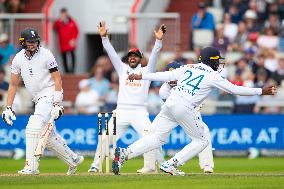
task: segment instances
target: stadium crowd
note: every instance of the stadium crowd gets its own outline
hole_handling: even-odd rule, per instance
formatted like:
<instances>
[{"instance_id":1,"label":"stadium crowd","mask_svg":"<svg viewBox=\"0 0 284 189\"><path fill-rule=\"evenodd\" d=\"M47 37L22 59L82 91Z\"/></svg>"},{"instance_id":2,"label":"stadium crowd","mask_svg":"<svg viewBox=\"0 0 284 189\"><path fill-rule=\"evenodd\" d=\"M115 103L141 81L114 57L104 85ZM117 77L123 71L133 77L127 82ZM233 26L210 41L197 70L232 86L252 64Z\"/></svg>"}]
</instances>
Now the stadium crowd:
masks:
<instances>
[{"instance_id":1,"label":"stadium crowd","mask_svg":"<svg viewBox=\"0 0 284 189\"><path fill-rule=\"evenodd\" d=\"M277 102L284 101L284 0L228 0L222 2L222 7L217 10L223 12L221 18L217 19L219 15L211 9L212 2L200 2L198 6L198 10L189 23L193 34L195 30L205 30L213 33L213 39L210 45L220 50L226 59L226 65L221 73L233 83L240 86L257 87L274 84L279 87L278 94L273 97L236 97L216 91L210 95L210 99L218 104L223 101L232 102L233 106L228 110L223 107L219 107L213 112L222 113L284 113L284 106ZM79 82L80 91L76 98L71 112L83 114L92 114L101 111L110 111L114 109L116 105L118 89L118 76L107 56L102 56L97 59L92 68L88 78ZM197 63L198 61L200 47L192 42L189 48L194 52L194 57L190 58L186 56L187 52L176 52L172 58L164 60L160 57L157 71L162 71L167 64L173 61L178 61L184 64L193 63ZM159 112L160 108L163 103L159 96L159 88L162 84L158 82L152 82L149 94L148 101L149 112L155 114ZM0 73L0 95L3 97L7 87L1 75L6 74L2 67ZM6 52L2 46L2 37L0 34L0 58L7 56ZM9 62L2 63L1 59L1 67ZM273 103L279 105L273 106L268 106ZM26 112L28 108L23 108ZM144 60L148 59L145 55ZM26 98L26 95L20 94Z\"/></svg>"}]
</instances>

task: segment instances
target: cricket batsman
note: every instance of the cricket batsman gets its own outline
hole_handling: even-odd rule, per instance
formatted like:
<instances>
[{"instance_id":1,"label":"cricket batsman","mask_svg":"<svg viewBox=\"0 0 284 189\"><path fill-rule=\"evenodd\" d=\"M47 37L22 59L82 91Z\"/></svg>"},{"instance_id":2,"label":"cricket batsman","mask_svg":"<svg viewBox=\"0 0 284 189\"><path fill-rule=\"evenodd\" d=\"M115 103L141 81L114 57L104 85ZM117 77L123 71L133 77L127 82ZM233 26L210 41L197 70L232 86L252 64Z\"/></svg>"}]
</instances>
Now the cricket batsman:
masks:
<instances>
[{"instance_id":1,"label":"cricket batsman","mask_svg":"<svg viewBox=\"0 0 284 189\"><path fill-rule=\"evenodd\" d=\"M63 98L63 91L61 78L57 63L52 53L47 49L40 46L40 37L35 29L31 28L27 28L21 32L21 35L19 41L23 48L20 52L17 53L12 62L10 83L8 91L7 104L6 109L3 111L2 116L3 121L10 126L12 126L14 120L16 120L16 116L12 108L13 103L20 79L21 77L28 91L32 95L35 108L34 114L30 116L25 132L26 136L26 163L23 169L17 172L20 174L29 175L34 175L39 174L39 161L38 157L35 157L35 149L38 143L41 132L47 124L52 115L55 119L55 120L60 118L63 113L63 108L61 105ZM77 166L83 162L84 158L74 153L67 145L63 138L54 129L47 142L46 147L53 152L69 166L67 174L70 175L75 173Z\"/></svg>"},{"instance_id":2,"label":"cricket batsman","mask_svg":"<svg viewBox=\"0 0 284 189\"><path fill-rule=\"evenodd\" d=\"M212 47L207 47L201 50L200 63L196 64L189 64L172 71L165 72L133 74L128 77L132 80L174 81L177 80L177 85L175 90L171 90L170 96L167 99L161 111L156 117L152 124L151 130L152 128L151 134L140 139L126 148L117 148L115 154L112 167L115 174L119 174L121 168L126 160L136 157L144 153L157 148L166 143L167 139L174 128L179 125L183 128L185 132L191 139L191 143L187 144L181 151L175 154L172 158L160 165L160 170L161 170L172 175L185 175L185 172L179 170L178 168L194 157L206 148L209 142L205 135L204 128L206 127L204 122L199 118L199 114L196 109L206 98L212 90L215 87L232 94L245 96L258 95L273 95L277 92L275 86L272 86L260 88L251 88L234 85L226 79L221 76L218 70L222 58L219 51Z\"/></svg>"},{"instance_id":3,"label":"cricket batsman","mask_svg":"<svg viewBox=\"0 0 284 189\"><path fill-rule=\"evenodd\" d=\"M128 76L135 73L137 74L141 73L145 74L154 72L156 66L158 53L162 47L162 40L167 28L162 24L158 31L154 31L156 39L155 44L150 55L148 64L145 68L141 66L141 60L144 56L138 48L133 48L128 51L128 62L126 63L122 62L112 46L107 36L107 30L105 22L101 22L99 26L99 33L102 39L102 43L119 77L119 89L116 113L117 129L117 141L122 136L130 125L138 132L140 136L148 135L151 123L147 109L147 102L148 92L151 81L145 80L130 82ZM156 171L156 160L158 159L159 162L163 161L162 152L160 149L144 154L144 167L136 172L143 173L150 173ZM95 157L90 169L89 172L98 172L99 162L99 154L97 149ZM112 118L109 122L109 130L113 130L113 123ZM103 147L102 154L103 160L105 156L105 150ZM102 141L102 146L105 146L105 137ZM112 141L112 132L109 136Z\"/></svg>"}]
</instances>

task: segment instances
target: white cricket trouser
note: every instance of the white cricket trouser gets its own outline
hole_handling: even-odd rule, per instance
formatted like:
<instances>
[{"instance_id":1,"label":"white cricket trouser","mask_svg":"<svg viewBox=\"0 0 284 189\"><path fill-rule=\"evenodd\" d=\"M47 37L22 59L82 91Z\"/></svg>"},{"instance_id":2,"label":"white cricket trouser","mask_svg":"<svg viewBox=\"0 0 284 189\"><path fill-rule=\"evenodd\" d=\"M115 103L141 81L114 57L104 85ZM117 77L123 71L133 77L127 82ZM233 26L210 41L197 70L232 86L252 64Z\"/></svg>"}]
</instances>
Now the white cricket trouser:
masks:
<instances>
[{"instance_id":1,"label":"white cricket trouser","mask_svg":"<svg viewBox=\"0 0 284 189\"><path fill-rule=\"evenodd\" d=\"M189 108L178 102L168 100L162 108L161 112L156 117L152 124L153 134L148 135L140 139L128 147L127 150L129 154L128 158L130 159L139 156L139 155L159 147L164 144L165 144L172 130L178 125L182 127L187 135L192 139L191 143L187 145L179 152L173 157L178 160L180 166L187 161L195 156L203 150L208 144L208 142L204 134L204 124L201 124L202 121L198 119L197 112L193 109Z\"/></svg>"},{"instance_id":2,"label":"white cricket trouser","mask_svg":"<svg viewBox=\"0 0 284 189\"><path fill-rule=\"evenodd\" d=\"M208 140L208 144L206 148L202 151L200 152L198 156L199 156L199 164L201 169L204 169L205 166L210 166L208 167L214 168L214 162L213 158L212 145L210 131L208 127L202 120L200 112L198 110L197 114L200 124L202 124L204 128L204 135L207 140Z\"/></svg>"},{"instance_id":3,"label":"white cricket trouser","mask_svg":"<svg viewBox=\"0 0 284 189\"><path fill-rule=\"evenodd\" d=\"M116 127L117 141L124 134L130 125L133 127L140 136L144 136L148 134L151 126L151 122L149 118L149 113L145 110L131 110L117 109L116 112ZM164 161L161 148L159 148L159 149L151 151L148 152L144 154L144 167L146 167L155 170L156 168L156 160L160 162ZM113 118L111 118L109 122L109 139L110 143L112 143L113 131ZM94 160L91 166L94 167L98 168L99 166L99 160L98 145L97 147L96 154L94 158ZM105 132L103 133L102 146L102 155L101 153L103 160L105 157Z\"/></svg>"},{"instance_id":4,"label":"white cricket trouser","mask_svg":"<svg viewBox=\"0 0 284 189\"><path fill-rule=\"evenodd\" d=\"M35 157L34 154L35 149L39 140L40 135L43 129L47 124L51 116L50 113L53 106L53 96L46 96L39 99L35 106L35 110L34 114L30 116L28 123L26 127L26 165L32 170L37 170L39 165L38 164L38 158ZM54 130L51 134L49 139L47 143L47 148L55 153L56 155L70 166L74 166L74 160L77 156L66 144L63 138L57 133L55 127Z\"/></svg>"}]
</instances>

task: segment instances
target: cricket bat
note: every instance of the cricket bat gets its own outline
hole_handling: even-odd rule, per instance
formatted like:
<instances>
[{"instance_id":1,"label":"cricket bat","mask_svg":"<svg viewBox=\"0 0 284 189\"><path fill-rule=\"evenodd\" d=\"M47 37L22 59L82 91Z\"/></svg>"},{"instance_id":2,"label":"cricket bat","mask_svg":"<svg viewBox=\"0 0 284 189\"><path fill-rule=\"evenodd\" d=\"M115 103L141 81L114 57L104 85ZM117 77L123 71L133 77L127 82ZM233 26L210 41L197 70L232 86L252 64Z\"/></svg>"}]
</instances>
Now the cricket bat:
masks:
<instances>
[{"instance_id":1,"label":"cricket bat","mask_svg":"<svg viewBox=\"0 0 284 189\"><path fill-rule=\"evenodd\" d=\"M53 131L54 125L54 117L52 116L48 122L48 123L43 130L40 136L39 141L35 150L34 156L39 157L41 157L43 154L48 140L51 132Z\"/></svg>"}]
</instances>

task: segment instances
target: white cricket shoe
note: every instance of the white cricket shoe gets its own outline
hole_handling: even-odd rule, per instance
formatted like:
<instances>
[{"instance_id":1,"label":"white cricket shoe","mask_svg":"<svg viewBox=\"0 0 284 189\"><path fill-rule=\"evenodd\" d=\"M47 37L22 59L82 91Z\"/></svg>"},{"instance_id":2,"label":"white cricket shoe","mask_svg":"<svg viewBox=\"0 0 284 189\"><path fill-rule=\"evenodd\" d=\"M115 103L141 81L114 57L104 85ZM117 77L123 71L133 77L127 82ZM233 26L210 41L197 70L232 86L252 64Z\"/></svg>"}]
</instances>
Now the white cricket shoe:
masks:
<instances>
[{"instance_id":1,"label":"white cricket shoe","mask_svg":"<svg viewBox=\"0 0 284 189\"><path fill-rule=\"evenodd\" d=\"M79 156L74 160L75 166L69 166L69 168L67 172L67 175L74 175L76 172L78 166L84 161L84 157L83 156Z\"/></svg>"},{"instance_id":2,"label":"white cricket shoe","mask_svg":"<svg viewBox=\"0 0 284 189\"><path fill-rule=\"evenodd\" d=\"M112 171L115 175L119 175L120 174L120 170L127 159L126 149L124 148L116 148L113 161L112 164Z\"/></svg>"},{"instance_id":3,"label":"white cricket shoe","mask_svg":"<svg viewBox=\"0 0 284 189\"><path fill-rule=\"evenodd\" d=\"M157 170L154 170L147 167L143 167L143 168L137 170L137 173L143 174L154 173L158 173Z\"/></svg>"},{"instance_id":4,"label":"white cricket shoe","mask_svg":"<svg viewBox=\"0 0 284 189\"><path fill-rule=\"evenodd\" d=\"M28 168L30 167L25 166L23 169L18 171L18 174L25 175L38 175L40 173L39 170L32 170Z\"/></svg>"},{"instance_id":5,"label":"white cricket shoe","mask_svg":"<svg viewBox=\"0 0 284 189\"><path fill-rule=\"evenodd\" d=\"M99 171L100 170L96 167L92 167L87 171L90 173L98 173Z\"/></svg>"},{"instance_id":6,"label":"white cricket shoe","mask_svg":"<svg viewBox=\"0 0 284 189\"><path fill-rule=\"evenodd\" d=\"M168 164L168 162L165 162L160 165L160 170L166 173L168 173L172 175L185 176L185 172L182 171L177 169L175 166Z\"/></svg>"},{"instance_id":7,"label":"white cricket shoe","mask_svg":"<svg viewBox=\"0 0 284 189\"><path fill-rule=\"evenodd\" d=\"M210 166L205 166L203 169L203 171L204 173L209 174L214 173L214 171L212 167Z\"/></svg>"}]
</instances>

